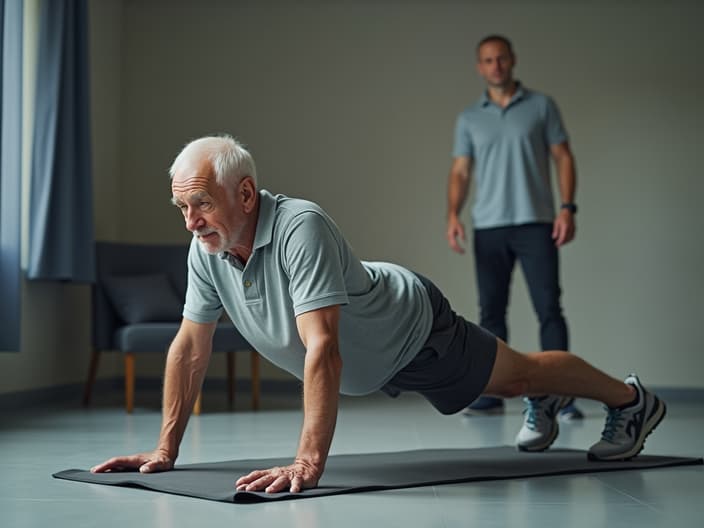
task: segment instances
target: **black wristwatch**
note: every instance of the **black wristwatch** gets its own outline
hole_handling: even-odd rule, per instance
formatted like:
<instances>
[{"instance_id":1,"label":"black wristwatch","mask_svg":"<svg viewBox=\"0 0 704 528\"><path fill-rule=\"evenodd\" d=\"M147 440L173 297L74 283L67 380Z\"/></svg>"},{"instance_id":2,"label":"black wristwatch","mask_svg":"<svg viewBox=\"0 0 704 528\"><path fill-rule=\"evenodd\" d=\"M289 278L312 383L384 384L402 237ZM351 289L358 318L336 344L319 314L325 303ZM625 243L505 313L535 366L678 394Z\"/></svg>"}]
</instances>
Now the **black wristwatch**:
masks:
<instances>
[{"instance_id":1,"label":"black wristwatch","mask_svg":"<svg viewBox=\"0 0 704 528\"><path fill-rule=\"evenodd\" d=\"M574 203L562 203L561 205L561 209L565 209L569 211L573 214L576 214L577 210L577 205Z\"/></svg>"}]
</instances>

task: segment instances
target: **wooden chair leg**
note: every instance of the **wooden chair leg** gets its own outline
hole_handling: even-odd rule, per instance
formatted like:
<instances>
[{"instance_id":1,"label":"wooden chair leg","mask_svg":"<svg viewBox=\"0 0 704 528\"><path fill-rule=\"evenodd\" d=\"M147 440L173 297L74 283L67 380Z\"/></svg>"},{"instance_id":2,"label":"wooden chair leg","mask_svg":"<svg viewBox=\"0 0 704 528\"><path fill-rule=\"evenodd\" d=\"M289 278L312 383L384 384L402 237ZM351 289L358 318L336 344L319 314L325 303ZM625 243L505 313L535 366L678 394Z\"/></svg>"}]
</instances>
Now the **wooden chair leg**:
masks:
<instances>
[{"instance_id":1,"label":"wooden chair leg","mask_svg":"<svg viewBox=\"0 0 704 528\"><path fill-rule=\"evenodd\" d=\"M259 362L259 354L255 351L251 351L251 380L252 402L252 409L256 411L259 409L260 395Z\"/></svg>"},{"instance_id":2,"label":"wooden chair leg","mask_svg":"<svg viewBox=\"0 0 704 528\"><path fill-rule=\"evenodd\" d=\"M83 405L87 406L91 403L92 391L95 381L99 362L100 352L97 348L93 347L91 355L87 379L84 388L83 401Z\"/></svg>"},{"instance_id":3,"label":"wooden chair leg","mask_svg":"<svg viewBox=\"0 0 704 528\"><path fill-rule=\"evenodd\" d=\"M134 353L125 353L124 363L125 367L125 405L127 413L132 413L134 406L134 396L135 374L135 357Z\"/></svg>"},{"instance_id":4,"label":"wooden chair leg","mask_svg":"<svg viewBox=\"0 0 704 528\"><path fill-rule=\"evenodd\" d=\"M193 414L195 415L199 415L201 414L202 406L202 390L199 392L193 407Z\"/></svg>"},{"instance_id":5,"label":"wooden chair leg","mask_svg":"<svg viewBox=\"0 0 704 528\"><path fill-rule=\"evenodd\" d=\"M231 409L234 407L235 395L236 365L235 360L235 351L229 351L226 353L227 369L227 376L228 398L229 408Z\"/></svg>"}]
</instances>

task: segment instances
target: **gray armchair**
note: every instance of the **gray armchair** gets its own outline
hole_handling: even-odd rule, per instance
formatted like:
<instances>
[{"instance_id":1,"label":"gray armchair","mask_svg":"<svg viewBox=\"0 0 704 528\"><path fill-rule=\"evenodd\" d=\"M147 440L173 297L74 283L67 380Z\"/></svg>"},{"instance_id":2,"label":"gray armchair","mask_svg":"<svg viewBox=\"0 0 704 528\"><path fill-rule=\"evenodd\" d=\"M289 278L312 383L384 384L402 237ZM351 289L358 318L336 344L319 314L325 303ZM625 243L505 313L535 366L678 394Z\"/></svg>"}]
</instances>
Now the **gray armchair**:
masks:
<instances>
[{"instance_id":1,"label":"gray armchair","mask_svg":"<svg viewBox=\"0 0 704 528\"><path fill-rule=\"evenodd\" d=\"M186 287L188 245L150 245L104 242L96 242L96 281L92 290L92 353L83 399L85 406L90 403L101 351L117 350L124 354L125 376L125 406L128 413L133 411L136 354L152 352L166 352L179 327ZM224 351L227 355L228 394L230 405L234 400L235 364L234 352L249 349L251 356L252 408L256 410L259 404L259 356L230 322L220 322L213 337L213 353ZM193 412L200 414L200 393Z\"/></svg>"}]
</instances>

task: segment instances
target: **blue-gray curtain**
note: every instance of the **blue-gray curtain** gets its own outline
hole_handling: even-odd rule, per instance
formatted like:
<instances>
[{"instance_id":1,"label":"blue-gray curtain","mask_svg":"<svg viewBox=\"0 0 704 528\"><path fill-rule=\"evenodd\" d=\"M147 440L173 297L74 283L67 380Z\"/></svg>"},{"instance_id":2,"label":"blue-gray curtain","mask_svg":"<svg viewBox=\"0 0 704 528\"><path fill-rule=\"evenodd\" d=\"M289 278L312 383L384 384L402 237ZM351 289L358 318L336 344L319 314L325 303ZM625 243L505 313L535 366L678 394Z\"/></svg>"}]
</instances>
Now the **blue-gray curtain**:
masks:
<instances>
[{"instance_id":1,"label":"blue-gray curtain","mask_svg":"<svg viewBox=\"0 0 704 528\"><path fill-rule=\"evenodd\" d=\"M88 25L86 0L44 0L41 4L36 97L31 176L29 260L27 274L29 279L61 280L91 283L94 279L94 240L91 169L91 150L89 112Z\"/></svg>"},{"instance_id":2,"label":"blue-gray curtain","mask_svg":"<svg viewBox=\"0 0 704 528\"><path fill-rule=\"evenodd\" d=\"M21 170L22 104L22 31L23 23L22 2L14 0L7 2L0 0L0 44L2 99L0 107L1 134L0 143L0 291L2 296L0 300L0 351L18 351L20 339L21 254L20 237Z\"/></svg>"}]
</instances>

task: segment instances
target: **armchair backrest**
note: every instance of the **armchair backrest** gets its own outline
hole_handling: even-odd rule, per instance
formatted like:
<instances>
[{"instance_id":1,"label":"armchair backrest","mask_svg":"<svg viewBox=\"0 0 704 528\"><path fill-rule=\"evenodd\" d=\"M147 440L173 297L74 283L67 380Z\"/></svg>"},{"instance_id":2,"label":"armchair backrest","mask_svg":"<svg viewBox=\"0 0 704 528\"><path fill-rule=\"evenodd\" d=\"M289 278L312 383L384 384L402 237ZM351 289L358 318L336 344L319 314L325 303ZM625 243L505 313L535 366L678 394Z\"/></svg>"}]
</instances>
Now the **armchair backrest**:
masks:
<instances>
[{"instance_id":1,"label":"armchair backrest","mask_svg":"<svg viewBox=\"0 0 704 528\"><path fill-rule=\"evenodd\" d=\"M188 244L145 244L102 242L96 242L96 282L93 287L92 296L92 334L93 344L98 350L112 348L113 336L116 329L123 324L115 311L106 294L104 281L106 277L113 275L143 275L155 273L165 273L180 297L185 300L187 280L187 266Z\"/></svg>"}]
</instances>

